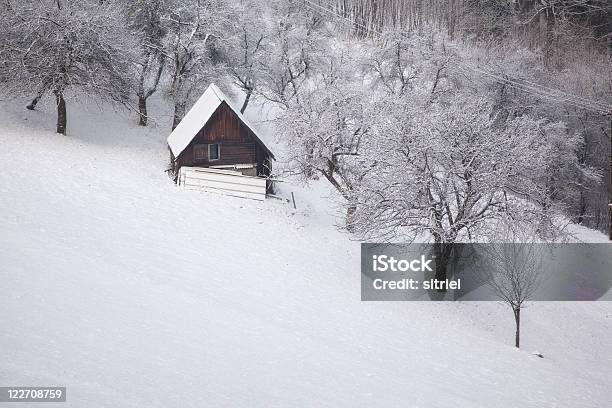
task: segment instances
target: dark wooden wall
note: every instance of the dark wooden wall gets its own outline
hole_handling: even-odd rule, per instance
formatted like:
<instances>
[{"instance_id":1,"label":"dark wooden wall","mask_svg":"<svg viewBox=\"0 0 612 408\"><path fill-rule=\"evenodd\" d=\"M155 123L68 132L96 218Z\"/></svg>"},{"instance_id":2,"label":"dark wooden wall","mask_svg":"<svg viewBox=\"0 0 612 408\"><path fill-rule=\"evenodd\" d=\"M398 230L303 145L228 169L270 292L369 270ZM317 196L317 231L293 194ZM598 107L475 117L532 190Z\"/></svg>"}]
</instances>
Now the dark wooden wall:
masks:
<instances>
[{"instance_id":1,"label":"dark wooden wall","mask_svg":"<svg viewBox=\"0 0 612 408\"><path fill-rule=\"evenodd\" d=\"M192 141L179 156L176 161L178 166L202 166L202 167L253 163L257 165L258 174L269 174L266 168L270 159L265 149L261 146L250 129L243 124L239 118L224 101L209 120L207 124L200 130ZM193 146L200 144L212 144L217 142L220 146L220 159L212 161L194 161Z\"/></svg>"}]
</instances>

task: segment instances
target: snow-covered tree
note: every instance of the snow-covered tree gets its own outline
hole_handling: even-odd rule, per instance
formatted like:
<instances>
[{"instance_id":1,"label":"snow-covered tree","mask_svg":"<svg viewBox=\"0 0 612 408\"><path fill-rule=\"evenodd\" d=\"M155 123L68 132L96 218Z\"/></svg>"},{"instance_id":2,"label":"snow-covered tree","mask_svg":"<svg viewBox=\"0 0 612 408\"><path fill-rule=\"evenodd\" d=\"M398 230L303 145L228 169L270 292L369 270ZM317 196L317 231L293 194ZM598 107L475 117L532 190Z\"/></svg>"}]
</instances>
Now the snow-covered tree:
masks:
<instances>
[{"instance_id":1,"label":"snow-covered tree","mask_svg":"<svg viewBox=\"0 0 612 408\"><path fill-rule=\"evenodd\" d=\"M146 126L148 117L147 110L147 99L157 90L164 66L165 59L163 45L163 41L167 33L167 28L163 19L169 14L169 0L130 0L125 3L126 17L126 22L132 33L137 39L140 52L136 61L137 75L136 94L138 98L139 120L139 125Z\"/></svg>"},{"instance_id":2,"label":"snow-covered tree","mask_svg":"<svg viewBox=\"0 0 612 408\"><path fill-rule=\"evenodd\" d=\"M257 1L244 1L236 7L234 26L231 36L225 38L221 45L231 81L245 94L240 112L244 113L260 81L264 66L271 50L268 43L271 32L270 24L268 23L269 15L266 15L264 4Z\"/></svg>"},{"instance_id":3,"label":"snow-covered tree","mask_svg":"<svg viewBox=\"0 0 612 408\"><path fill-rule=\"evenodd\" d=\"M361 150L368 147L371 142L368 138L376 115L367 89L350 77L351 61L341 56L328 62L328 71L321 71L316 84L309 87L308 91L302 90L299 97L290 101L288 107L277 120L277 129L283 136L289 150L290 158L289 170L301 175L306 179L324 177L348 201L352 200L352 191L371 165L361 160ZM348 214L354 211L349 207Z\"/></svg>"},{"instance_id":4,"label":"snow-covered tree","mask_svg":"<svg viewBox=\"0 0 612 408\"><path fill-rule=\"evenodd\" d=\"M184 115L187 105L193 97L207 82L211 82L220 72L215 66L218 62L215 57L215 41L221 38L225 38L232 25L231 17L232 7L224 0L181 0L173 3L171 14L166 18L169 31L166 43L166 55L168 59L168 68L171 83L169 93L174 105L174 116L172 128L176 127Z\"/></svg>"},{"instance_id":5,"label":"snow-covered tree","mask_svg":"<svg viewBox=\"0 0 612 408\"><path fill-rule=\"evenodd\" d=\"M556 227L552 224L556 214L562 214L571 218L571 213L567 211L576 200L582 189L599 181L601 176L599 171L586 165L580 159L580 153L583 142L581 134L569 132L565 124L558 122L553 122L543 119L535 120L529 117L514 119L521 122L520 132L537 135L530 147L532 161L527 164L525 172L530 177L533 184L531 191L523 191L524 187L517 185L509 186L508 191L519 197L524 197L537 205L546 214L533 225L537 226L537 233L543 238L553 238L556 233Z\"/></svg>"},{"instance_id":6,"label":"snow-covered tree","mask_svg":"<svg viewBox=\"0 0 612 408\"><path fill-rule=\"evenodd\" d=\"M54 95L57 105L57 132L65 135L67 122L66 98L81 95L95 96L117 102L125 102L132 88L129 80L130 40L123 29L122 20L116 3L110 0L103 3L91 0L43 0L35 2L3 2L0 6L0 80L9 91L18 94L40 96L48 91Z\"/></svg>"},{"instance_id":7,"label":"snow-covered tree","mask_svg":"<svg viewBox=\"0 0 612 408\"><path fill-rule=\"evenodd\" d=\"M411 90L415 81L422 73L422 64L425 59L423 53L426 47L418 47L425 44L421 37L414 35L409 36L401 32L389 32L373 40L372 46L368 48L368 54L364 62L373 79L374 84L382 87L384 91L392 94L401 95Z\"/></svg>"},{"instance_id":8,"label":"snow-covered tree","mask_svg":"<svg viewBox=\"0 0 612 408\"><path fill-rule=\"evenodd\" d=\"M275 1L276 8L272 21L267 46L269 50L259 64L261 68L259 94L269 101L277 104L284 109L289 107L289 103L295 98L299 98L300 89L307 81L309 75L316 71L320 59L333 53L328 48L320 14L311 12L306 8L297 5L292 1Z\"/></svg>"},{"instance_id":9,"label":"snow-covered tree","mask_svg":"<svg viewBox=\"0 0 612 408\"><path fill-rule=\"evenodd\" d=\"M496 126L491 104L480 100L473 94L458 93L445 104L440 103L414 107L396 100L389 100L384 103L388 117L379 121L373 130L376 140L367 151L371 154L366 163L377 163L352 190L352 198L347 205L356 208L350 223L350 228L364 238L390 239L395 238L411 239L430 236L436 245L440 278L445 276L445 266L451 254L452 244L458 241L487 236L491 232L492 222L506 216L517 224L545 226L546 230L539 231L548 238L558 231L556 218L559 214L546 191L542 191L542 180L550 177L551 167L559 166L563 156L542 137L545 125L528 117L517 117L501 127ZM565 171L574 164L568 163L554 171ZM544 206L544 196L549 198Z\"/></svg>"}]
</instances>

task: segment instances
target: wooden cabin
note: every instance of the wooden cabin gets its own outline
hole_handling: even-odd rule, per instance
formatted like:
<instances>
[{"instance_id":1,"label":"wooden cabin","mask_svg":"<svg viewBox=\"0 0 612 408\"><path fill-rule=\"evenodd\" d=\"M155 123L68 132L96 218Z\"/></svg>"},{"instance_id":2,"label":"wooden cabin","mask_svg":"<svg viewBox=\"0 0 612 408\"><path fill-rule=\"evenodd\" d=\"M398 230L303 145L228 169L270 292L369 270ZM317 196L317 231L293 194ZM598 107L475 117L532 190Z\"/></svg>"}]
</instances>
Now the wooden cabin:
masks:
<instances>
[{"instance_id":1,"label":"wooden cabin","mask_svg":"<svg viewBox=\"0 0 612 408\"><path fill-rule=\"evenodd\" d=\"M170 135L167 140L171 153L172 169L176 175L183 166L235 171L247 176L259 176L266 177L270 175L272 163L274 156L258 135L256 131L217 86L211 84Z\"/></svg>"}]
</instances>

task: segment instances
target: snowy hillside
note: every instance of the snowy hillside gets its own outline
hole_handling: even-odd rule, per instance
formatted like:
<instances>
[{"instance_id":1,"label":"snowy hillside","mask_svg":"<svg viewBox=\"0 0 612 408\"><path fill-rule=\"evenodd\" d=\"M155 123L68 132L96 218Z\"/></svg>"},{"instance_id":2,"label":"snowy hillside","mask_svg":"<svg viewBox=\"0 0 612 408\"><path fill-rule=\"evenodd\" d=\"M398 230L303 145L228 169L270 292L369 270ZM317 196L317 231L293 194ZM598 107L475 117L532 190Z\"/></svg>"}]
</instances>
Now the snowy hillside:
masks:
<instances>
[{"instance_id":1,"label":"snowy hillside","mask_svg":"<svg viewBox=\"0 0 612 408\"><path fill-rule=\"evenodd\" d=\"M66 385L69 407L452 407L591 408L612 406L612 303L535 303L524 311L523 349L512 348L513 322L510 310L496 303L377 303L360 301L359 244L335 229L331 206L325 206L325 185L312 190L285 184L283 190L296 192L298 210L279 200L259 202L177 189L165 173L168 153L165 144L170 117L154 111L158 123L148 128L137 127L133 116L100 110L95 106L71 107L67 137L54 133L53 106L43 106L33 113L6 101L0 105L0 206L3 212L0 233L0 354L0 385ZM588 231L596 239L606 239L601 234ZM534 350L544 354L543 360L533 355Z\"/></svg>"}]
</instances>

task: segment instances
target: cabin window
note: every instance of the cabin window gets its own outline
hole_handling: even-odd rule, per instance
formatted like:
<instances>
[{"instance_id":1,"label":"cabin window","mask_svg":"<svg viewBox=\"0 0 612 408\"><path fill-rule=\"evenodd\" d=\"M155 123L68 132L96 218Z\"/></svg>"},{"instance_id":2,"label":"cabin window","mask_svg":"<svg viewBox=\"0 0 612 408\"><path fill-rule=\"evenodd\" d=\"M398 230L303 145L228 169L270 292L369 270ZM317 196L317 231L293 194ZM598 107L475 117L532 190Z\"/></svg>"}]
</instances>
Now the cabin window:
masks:
<instances>
[{"instance_id":1,"label":"cabin window","mask_svg":"<svg viewBox=\"0 0 612 408\"><path fill-rule=\"evenodd\" d=\"M205 144L197 144L193 146L194 157L194 161L197 162L205 162L207 159L207 145Z\"/></svg>"},{"instance_id":2,"label":"cabin window","mask_svg":"<svg viewBox=\"0 0 612 408\"><path fill-rule=\"evenodd\" d=\"M209 144L208 147L208 157L210 161L217 160L221 159L220 158L220 145L218 144Z\"/></svg>"}]
</instances>

